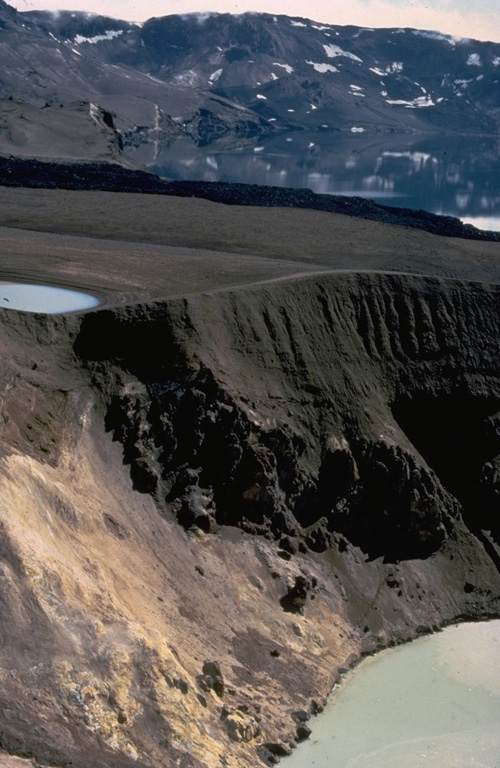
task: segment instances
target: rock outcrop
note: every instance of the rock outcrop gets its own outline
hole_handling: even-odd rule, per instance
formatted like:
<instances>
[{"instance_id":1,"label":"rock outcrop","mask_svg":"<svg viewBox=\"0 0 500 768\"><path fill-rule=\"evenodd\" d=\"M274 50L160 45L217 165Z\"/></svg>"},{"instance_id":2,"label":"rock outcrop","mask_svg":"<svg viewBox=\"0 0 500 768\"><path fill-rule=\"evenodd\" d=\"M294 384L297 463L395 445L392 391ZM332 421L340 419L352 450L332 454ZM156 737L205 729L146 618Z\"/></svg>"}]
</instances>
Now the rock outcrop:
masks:
<instances>
[{"instance_id":1,"label":"rock outcrop","mask_svg":"<svg viewBox=\"0 0 500 768\"><path fill-rule=\"evenodd\" d=\"M220 525L235 525L248 532L271 536L291 551L325 551L337 535L360 547L368 556L396 560L426 557L440 548L464 517L476 535L482 529L497 530L496 520L475 511L478 497L495 495L494 464L500 449L495 425L500 406L496 367L497 295L488 288L414 277L360 275L306 280L270 290L260 288L138 310L126 315L110 312L87 316L75 347L108 392L107 427L122 444L135 489L152 495L163 515L174 516L185 527L215 532ZM157 351L151 360L147 338Z\"/></svg>"}]
</instances>

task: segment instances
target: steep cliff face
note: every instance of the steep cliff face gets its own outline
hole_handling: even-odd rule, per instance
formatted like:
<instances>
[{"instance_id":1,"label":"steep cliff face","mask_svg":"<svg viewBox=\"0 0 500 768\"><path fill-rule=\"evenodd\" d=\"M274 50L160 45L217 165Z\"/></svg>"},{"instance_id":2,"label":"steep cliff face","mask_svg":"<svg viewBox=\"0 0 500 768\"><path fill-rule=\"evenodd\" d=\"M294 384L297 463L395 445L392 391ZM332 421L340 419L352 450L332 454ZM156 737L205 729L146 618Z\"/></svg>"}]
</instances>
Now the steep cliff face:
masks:
<instances>
[{"instance_id":1,"label":"steep cliff face","mask_svg":"<svg viewBox=\"0 0 500 768\"><path fill-rule=\"evenodd\" d=\"M423 278L364 274L307 279L283 285L190 299L135 311L125 316L111 312L85 318L76 350L107 383L112 369L122 382L119 388L102 383L108 394L107 427L122 444L135 488L152 495L163 515L173 514L186 529L217 530L218 525L235 525L250 532L272 535L291 550L325 551L339 534L371 556L394 560L429 556L450 536L463 517L474 532L497 529L487 511L496 492L494 466L500 447L497 429L500 393L496 355L499 326L497 289ZM153 336L156 353L152 360L147 350Z\"/></svg>"},{"instance_id":2,"label":"steep cliff face","mask_svg":"<svg viewBox=\"0 0 500 768\"><path fill-rule=\"evenodd\" d=\"M419 276L359 272L305 277L113 308L55 320L4 311L0 318L2 422L0 470L3 622L0 658L0 748L50 765L103 766L249 766L275 762L309 733L304 721L319 708L338 674L363 654L463 617L482 618L500 614L498 500L500 381L497 349L500 335L499 290L496 286Z\"/></svg>"}]
</instances>

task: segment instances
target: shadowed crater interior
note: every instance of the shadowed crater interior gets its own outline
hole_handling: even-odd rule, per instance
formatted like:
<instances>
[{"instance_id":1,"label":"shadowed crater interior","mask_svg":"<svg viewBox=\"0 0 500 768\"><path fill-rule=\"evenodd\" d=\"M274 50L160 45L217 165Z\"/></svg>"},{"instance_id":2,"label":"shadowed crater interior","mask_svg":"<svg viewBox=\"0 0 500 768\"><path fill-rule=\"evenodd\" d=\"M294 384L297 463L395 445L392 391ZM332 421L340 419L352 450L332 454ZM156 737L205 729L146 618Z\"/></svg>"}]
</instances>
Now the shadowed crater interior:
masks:
<instances>
[{"instance_id":1,"label":"shadowed crater interior","mask_svg":"<svg viewBox=\"0 0 500 768\"><path fill-rule=\"evenodd\" d=\"M400 398L392 407L394 418L447 490L454 495L463 507L463 517L469 528L478 535L482 530L490 530L497 542L500 537L498 506L500 499L500 402L495 398L474 396L466 391L437 396L419 392L412 397Z\"/></svg>"}]
</instances>

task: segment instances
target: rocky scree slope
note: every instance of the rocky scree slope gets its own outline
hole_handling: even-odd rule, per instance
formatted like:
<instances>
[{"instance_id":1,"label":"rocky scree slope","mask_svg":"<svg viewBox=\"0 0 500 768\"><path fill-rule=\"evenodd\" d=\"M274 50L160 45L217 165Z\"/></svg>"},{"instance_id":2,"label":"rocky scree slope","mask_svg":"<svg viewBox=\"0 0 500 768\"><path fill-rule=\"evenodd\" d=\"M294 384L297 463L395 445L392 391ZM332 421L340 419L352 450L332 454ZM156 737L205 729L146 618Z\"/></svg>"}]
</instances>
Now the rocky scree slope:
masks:
<instances>
[{"instance_id":1,"label":"rocky scree slope","mask_svg":"<svg viewBox=\"0 0 500 768\"><path fill-rule=\"evenodd\" d=\"M310 733L306 721L321 705L340 672L363 654L462 618L486 618L500 615L498 499L499 444L498 287L433 278L363 273L325 275L55 318L2 311L0 328L2 404L0 478L2 498L2 610L0 748L47 765L174 767L273 764Z\"/></svg>"}]
</instances>

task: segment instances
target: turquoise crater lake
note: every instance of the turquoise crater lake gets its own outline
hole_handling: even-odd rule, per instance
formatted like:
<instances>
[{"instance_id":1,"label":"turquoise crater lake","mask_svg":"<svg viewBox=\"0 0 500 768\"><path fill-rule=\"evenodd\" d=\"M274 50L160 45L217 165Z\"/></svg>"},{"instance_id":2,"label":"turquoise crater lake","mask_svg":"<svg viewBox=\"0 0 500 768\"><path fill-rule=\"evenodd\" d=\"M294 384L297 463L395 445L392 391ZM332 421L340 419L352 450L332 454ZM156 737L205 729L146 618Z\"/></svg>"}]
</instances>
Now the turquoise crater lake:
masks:
<instances>
[{"instance_id":1,"label":"turquoise crater lake","mask_svg":"<svg viewBox=\"0 0 500 768\"><path fill-rule=\"evenodd\" d=\"M0 307L28 312L50 314L59 314L90 309L97 306L100 302L96 297L86 293L58 287L17 282L8 282L0 281Z\"/></svg>"},{"instance_id":2,"label":"turquoise crater lake","mask_svg":"<svg viewBox=\"0 0 500 768\"><path fill-rule=\"evenodd\" d=\"M500 621L456 625L439 633L381 653L364 661L335 688L324 711L311 722L312 734L309 740L300 745L292 755L282 761L283 768L414 768L497 768L500 764Z\"/></svg>"}]
</instances>

